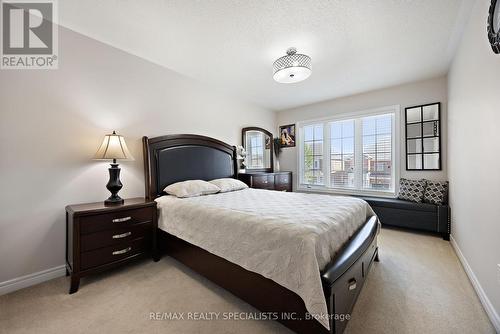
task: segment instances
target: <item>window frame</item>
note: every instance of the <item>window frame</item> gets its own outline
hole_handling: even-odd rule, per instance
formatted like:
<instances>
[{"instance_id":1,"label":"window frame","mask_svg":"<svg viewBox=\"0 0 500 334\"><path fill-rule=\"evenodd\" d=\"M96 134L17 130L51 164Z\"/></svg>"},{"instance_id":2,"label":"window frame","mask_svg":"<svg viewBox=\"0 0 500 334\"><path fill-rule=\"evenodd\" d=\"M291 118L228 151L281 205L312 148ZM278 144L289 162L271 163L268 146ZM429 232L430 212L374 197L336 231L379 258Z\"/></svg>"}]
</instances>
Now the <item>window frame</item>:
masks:
<instances>
[{"instance_id":1,"label":"window frame","mask_svg":"<svg viewBox=\"0 0 500 334\"><path fill-rule=\"evenodd\" d=\"M401 158L400 153L401 125L400 121L401 117L401 109L400 105L393 105L378 108L339 114L321 118L297 122L296 127L296 141L298 150L297 157L297 168L298 172L297 183L297 191L358 195L368 195L394 197L398 190L399 183ZM389 190L376 190L363 188L362 168L363 160L358 158L363 156L362 119L364 117L376 116L386 114L393 114L391 143L392 147L391 157L392 161L392 173L393 187ZM331 140L330 132L331 128L330 123L340 121L351 120L355 118L354 132L355 188L331 187ZM304 154L303 127L311 125L323 124L323 185L315 185L304 183Z\"/></svg>"}]
</instances>

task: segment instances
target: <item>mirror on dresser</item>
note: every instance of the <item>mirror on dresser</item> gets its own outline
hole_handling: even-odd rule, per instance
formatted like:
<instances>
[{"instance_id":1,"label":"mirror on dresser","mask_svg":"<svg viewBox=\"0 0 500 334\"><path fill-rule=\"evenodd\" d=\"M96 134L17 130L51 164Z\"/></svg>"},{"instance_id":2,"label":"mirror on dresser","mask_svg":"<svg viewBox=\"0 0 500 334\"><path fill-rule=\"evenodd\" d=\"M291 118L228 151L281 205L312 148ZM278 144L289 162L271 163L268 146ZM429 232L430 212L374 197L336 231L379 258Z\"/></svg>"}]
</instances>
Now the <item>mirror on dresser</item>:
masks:
<instances>
[{"instance_id":1,"label":"mirror on dresser","mask_svg":"<svg viewBox=\"0 0 500 334\"><path fill-rule=\"evenodd\" d=\"M273 137L270 131L257 127L248 127L242 129L242 144L246 151L245 164L246 172L273 172Z\"/></svg>"},{"instance_id":2,"label":"mirror on dresser","mask_svg":"<svg viewBox=\"0 0 500 334\"><path fill-rule=\"evenodd\" d=\"M274 172L273 157L273 137L272 133L264 129L256 127L247 127L242 130L242 144L246 151L245 162L246 167L244 171L240 170L238 174L238 179L246 183L249 187L261 189L283 191L292 191L292 173L287 171Z\"/></svg>"}]
</instances>

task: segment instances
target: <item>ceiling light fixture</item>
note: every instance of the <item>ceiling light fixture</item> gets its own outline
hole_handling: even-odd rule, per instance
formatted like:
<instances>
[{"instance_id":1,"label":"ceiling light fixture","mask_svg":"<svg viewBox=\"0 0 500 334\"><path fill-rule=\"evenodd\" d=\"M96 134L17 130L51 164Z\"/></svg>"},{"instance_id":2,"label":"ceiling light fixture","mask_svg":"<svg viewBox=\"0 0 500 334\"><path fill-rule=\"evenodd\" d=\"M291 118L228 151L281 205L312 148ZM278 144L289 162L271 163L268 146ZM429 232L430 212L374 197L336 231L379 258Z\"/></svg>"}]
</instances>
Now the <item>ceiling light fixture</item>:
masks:
<instances>
[{"instance_id":1,"label":"ceiling light fixture","mask_svg":"<svg viewBox=\"0 0 500 334\"><path fill-rule=\"evenodd\" d=\"M297 49L292 47L287 50L287 55L279 58L273 63L273 76L274 80L280 83L294 83L302 81L308 78L312 74L311 67L311 59L309 56L302 54L297 54Z\"/></svg>"}]
</instances>

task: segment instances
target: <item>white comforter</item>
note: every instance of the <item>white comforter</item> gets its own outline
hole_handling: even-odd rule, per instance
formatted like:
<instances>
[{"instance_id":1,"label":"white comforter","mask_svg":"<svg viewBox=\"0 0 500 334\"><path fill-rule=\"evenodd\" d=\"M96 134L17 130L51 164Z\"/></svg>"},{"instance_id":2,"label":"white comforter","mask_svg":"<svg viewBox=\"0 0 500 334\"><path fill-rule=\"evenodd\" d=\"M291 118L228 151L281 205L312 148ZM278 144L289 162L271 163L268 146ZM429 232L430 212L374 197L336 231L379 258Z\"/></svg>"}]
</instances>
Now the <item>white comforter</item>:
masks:
<instances>
[{"instance_id":1,"label":"white comforter","mask_svg":"<svg viewBox=\"0 0 500 334\"><path fill-rule=\"evenodd\" d=\"M319 273L341 247L374 212L366 202L358 198L250 189L239 191L181 199L171 196L164 196L157 199L159 210L159 228L244 268L268 278L294 292L302 298L308 311L312 314L319 315L318 319L328 330L327 308Z\"/></svg>"}]
</instances>

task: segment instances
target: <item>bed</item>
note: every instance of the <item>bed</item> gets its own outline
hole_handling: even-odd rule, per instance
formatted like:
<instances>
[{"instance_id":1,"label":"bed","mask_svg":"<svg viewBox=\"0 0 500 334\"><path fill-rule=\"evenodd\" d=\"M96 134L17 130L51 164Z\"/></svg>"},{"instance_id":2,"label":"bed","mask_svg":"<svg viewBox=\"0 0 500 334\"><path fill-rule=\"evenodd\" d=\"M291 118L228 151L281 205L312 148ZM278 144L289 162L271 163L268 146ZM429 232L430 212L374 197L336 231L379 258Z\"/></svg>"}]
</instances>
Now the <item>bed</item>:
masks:
<instances>
[{"instance_id":1,"label":"bed","mask_svg":"<svg viewBox=\"0 0 500 334\"><path fill-rule=\"evenodd\" d=\"M153 138L143 137L146 193L147 198L157 200L160 212L159 244L162 251L221 286L298 333L342 333L373 261L378 261L377 235L379 226L378 220L364 201L352 198L292 193L287 194L267 190L247 189L231 193L218 194L189 199L177 199L162 192L165 187L176 182L195 179L208 180L219 178L235 178L237 174L236 153L234 147L212 138L196 135L171 135ZM339 221L345 216L356 216L355 223L329 224L318 218L319 223L301 214L309 206L317 206L310 209ZM322 229L330 229L335 224L336 230L319 245L337 245L328 251L310 244L296 250L290 246L309 238L320 239L327 235ZM273 244L278 236L284 243L273 250ZM281 262L293 261L298 264L281 266ZM221 243L225 232L227 241ZM293 215L299 223L292 222ZM335 206L337 210L325 210Z\"/></svg>"}]
</instances>

